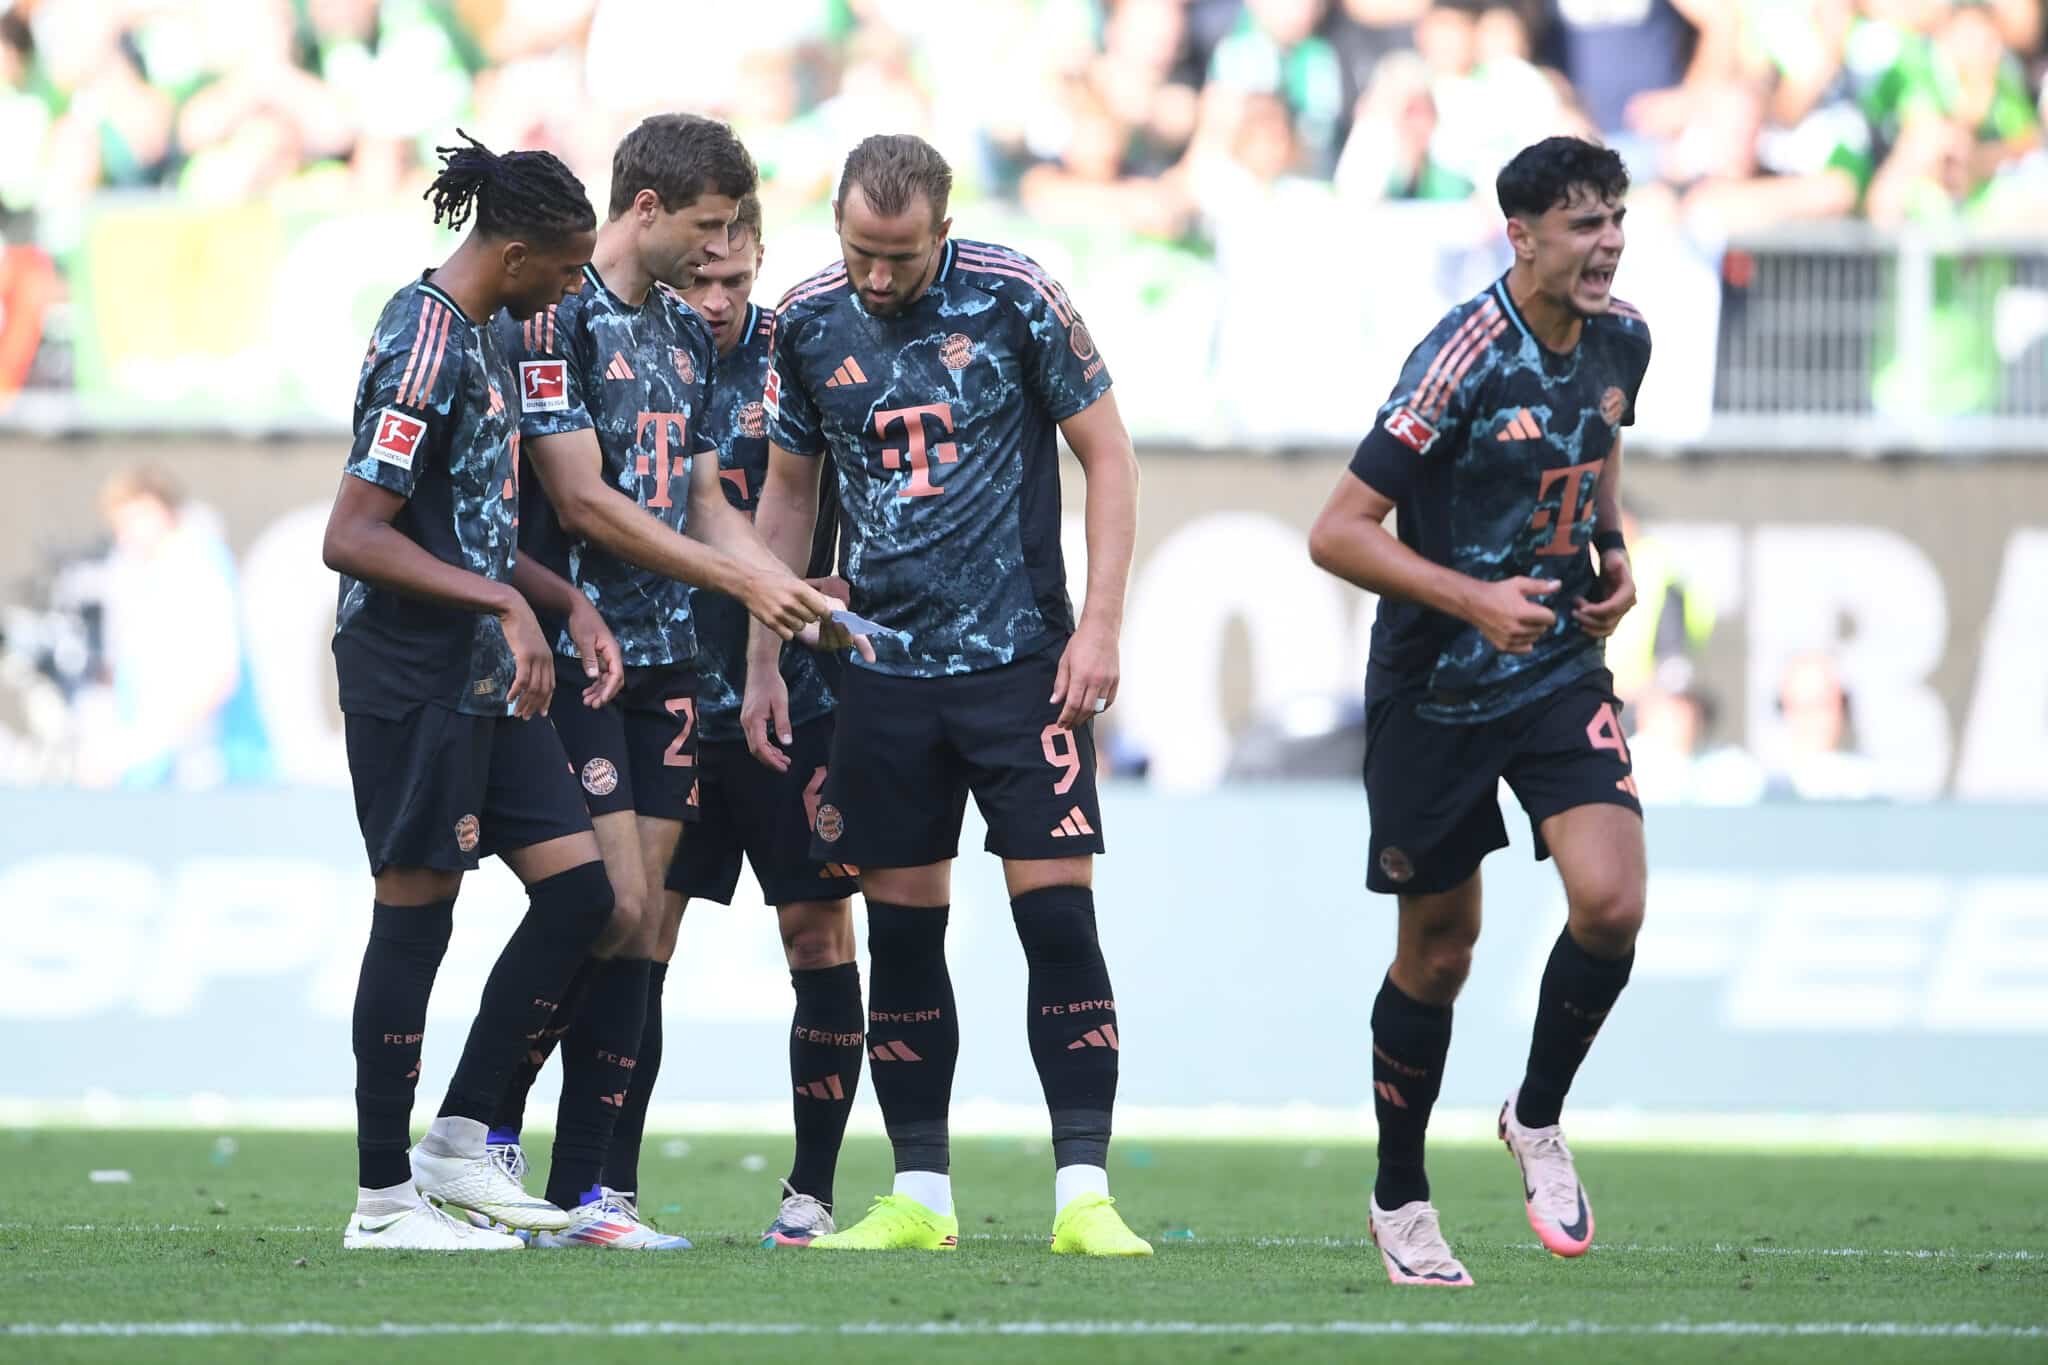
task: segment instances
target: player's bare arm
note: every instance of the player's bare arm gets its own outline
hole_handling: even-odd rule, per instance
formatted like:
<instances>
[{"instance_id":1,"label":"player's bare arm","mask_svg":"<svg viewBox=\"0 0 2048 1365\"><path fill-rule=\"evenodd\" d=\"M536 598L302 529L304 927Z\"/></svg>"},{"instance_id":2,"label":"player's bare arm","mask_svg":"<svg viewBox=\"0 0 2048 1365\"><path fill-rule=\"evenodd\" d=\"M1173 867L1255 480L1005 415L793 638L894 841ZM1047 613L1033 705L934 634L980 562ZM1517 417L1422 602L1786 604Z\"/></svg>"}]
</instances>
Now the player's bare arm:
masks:
<instances>
[{"instance_id":1,"label":"player's bare arm","mask_svg":"<svg viewBox=\"0 0 2048 1365\"><path fill-rule=\"evenodd\" d=\"M530 555L521 555L514 563L511 582L534 607L566 619L568 633L576 647L586 678L591 681L582 698L592 708L604 706L620 691L624 678L623 656L609 627L583 593Z\"/></svg>"},{"instance_id":2,"label":"player's bare arm","mask_svg":"<svg viewBox=\"0 0 2048 1365\"><path fill-rule=\"evenodd\" d=\"M797 456L770 441L768 466L755 514L754 531L779 562L796 570L803 566L816 525L818 506L817 461ZM749 629L747 679L742 708L742 728L751 753L760 761L779 772L787 770L789 759L776 742L786 745L793 742L786 685L779 672L779 642L756 621Z\"/></svg>"},{"instance_id":3,"label":"player's bare arm","mask_svg":"<svg viewBox=\"0 0 2048 1365\"><path fill-rule=\"evenodd\" d=\"M693 462L690 484L689 533L755 573L757 601L735 593L754 618L772 626L801 617L796 634L782 638L799 638L811 648L837 649L856 645L854 638L828 622L829 613L846 605L843 594L835 596L800 577L771 550L759 534L752 520L728 502L721 488L716 458L707 456ZM860 644L866 657L872 658L863 638Z\"/></svg>"},{"instance_id":4,"label":"player's bare arm","mask_svg":"<svg viewBox=\"0 0 2048 1365\"><path fill-rule=\"evenodd\" d=\"M1556 582L1527 576L1487 583L1430 561L1403 543L1383 525L1395 502L1347 470L1343 475L1309 533L1310 559L1327 572L1369 591L1414 601L1463 620L1477 628L1493 647L1507 653L1528 653L1556 621L1555 613L1537 600L1555 590Z\"/></svg>"},{"instance_id":5,"label":"player's bare arm","mask_svg":"<svg viewBox=\"0 0 2048 1365\"><path fill-rule=\"evenodd\" d=\"M1075 632L1062 655L1051 700L1063 706L1057 724L1069 729L1114 705L1120 682L1119 639L1136 533L1139 469L1131 440L1111 391L1060 424L1061 432L1083 469L1086 484L1085 519L1088 560L1086 595Z\"/></svg>"},{"instance_id":6,"label":"player's bare arm","mask_svg":"<svg viewBox=\"0 0 2048 1365\"><path fill-rule=\"evenodd\" d=\"M1621 524L1619 488L1621 482L1623 453L1621 432L1615 432L1613 448L1602 469L1596 487L1595 548L1599 561L1599 576L1594 593L1575 605L1572 618L1583 632L1598 639L1611 635L1637 599L1628 550L1619 540Z\"/></svg>"},{"instance_id":7,"label":"player's bare arm","mask_svg":"<svg viewBox=\"0 0 2048 1365\"><path fill-rule=\"evenodd\" d=\"M769 583L759 567L746 564L712 544L676 533L603 479L601 451L594 430L529 437L525 447L565 530L625 561L688 584L723 592L740 600L758 617L768 612L768 624L785 640L829 610L822 596L805 590L773 596L767 589L784 585Z\"/></svg>"},{"instance_id":8,"label":"player's bare arm","mask_svg":"<svg viewBox=\"0 0 2048 1365\"><path fill-rule=\"evenodd\" d=\"M397 493L344 474L323 538L323 562L331 569L375 585L449 607L491 614L499 619L515 664L515 674L507 695L515 716L527 718L545 714L551 701L554 682L552 652L529 605L518 589L440 560L392 525L407 501Z\"/></svg>"}]
</instances>

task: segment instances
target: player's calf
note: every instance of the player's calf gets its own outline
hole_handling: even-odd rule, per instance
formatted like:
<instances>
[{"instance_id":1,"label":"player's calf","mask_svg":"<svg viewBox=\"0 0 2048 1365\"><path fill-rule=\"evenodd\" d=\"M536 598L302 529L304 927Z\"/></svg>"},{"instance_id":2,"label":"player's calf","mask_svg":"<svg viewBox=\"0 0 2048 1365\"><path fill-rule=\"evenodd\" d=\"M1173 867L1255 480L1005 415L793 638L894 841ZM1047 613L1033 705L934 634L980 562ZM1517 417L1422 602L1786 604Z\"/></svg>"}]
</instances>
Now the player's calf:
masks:
<instances>
[{"instance_id":1,"label":"player's calf","mask_svg":"<svg viewBox=\"0 0 2048 1365\"><path fill-rule=\"evenodd\" d=\"M1050 1114L1056 1169L1055 1214L1083 1196L1108 1198L1106 1163L1119 1070L1120 1038L1114 994L1097 935L1092 890L1084 885L1059 885L1027 891L1012 898L1013 916L1029 969L1027 1034Z\"/></svg>"}]
</instances>

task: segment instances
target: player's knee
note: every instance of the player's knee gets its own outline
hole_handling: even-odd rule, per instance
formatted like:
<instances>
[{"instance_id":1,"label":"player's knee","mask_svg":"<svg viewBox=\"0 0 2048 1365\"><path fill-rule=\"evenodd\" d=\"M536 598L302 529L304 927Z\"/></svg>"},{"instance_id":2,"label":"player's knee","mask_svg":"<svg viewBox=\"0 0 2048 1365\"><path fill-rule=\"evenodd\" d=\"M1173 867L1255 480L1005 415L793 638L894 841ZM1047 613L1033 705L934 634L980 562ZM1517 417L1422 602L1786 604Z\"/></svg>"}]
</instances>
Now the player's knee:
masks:
<instances>
[{"instance_id":1,"label":"player's knee","mask_svg":"<svg viewBox=\"0 0 2048 1365\"><path fill-rule=\"evenodd\" d=\"M1590 954L1611 958L1625 956L1633 947L1644 920L1646 900L1641 886L1624 886L1608 889L1574 904L1571 909L1570 923L1573 936Z\"/></svg>"},{"instance_id":2,"label":"player's knee","mask_svg":"<svg viewBox=\"0 0 2048 1365\"><path fill-rule=\"evenodd\" d=\"M1100 956L1092 890L1085 886L1065 885L1040 888L1020 895L1012 899L1013 918L1028 963L1065 966L1089 961Z\"/></svg>"},{"instance_id":3,"label":"player's knee","mask_svg":"<svg viewBox=\"0 0 2048 1365\"><path fill-rule=\"evenodd\" d=\"M784 925L782 939L787 964L792 971L816 970L838 966L854 959L851 929L824 922L809 921L794 925Z\"/></svg>"},{"instance_id":4,"label":"player's knee","mask_svg":"<svg viewBox=\"0 0 2048 1365\"><path fill-rule=\"evenodd\" d=\"M605 931L615 907L615 893L601 861L592 860L528 886L529 914L540 918L561 938L583 948L594 944Z\"/></svg>"},{"instance_id":5,"label":"player's knee","mask_svg":"<svg viewBox=\"0 0 2048 1365\"><path fill-rule=\"evenodd\" d=\"M628 948L644 939L649 912L645 894L639 887L613 884L613 905L607 924L599 939L599 945L609 951Z\"/></svg>"},{"instance_id":6,"label":"player's knee","mask_svg":"<svg viewBox=\"0 0 2048 1365\"><path fill-rule=\"evenodd\" d=\"M1398 964L1397 978L1403 989L1417 998L1433 1004L1449 1004L1458 995L1470 972L1475 940L1466 934L1437 935L1414 945L1404 945Z\"/></svg>"}]
</instances>

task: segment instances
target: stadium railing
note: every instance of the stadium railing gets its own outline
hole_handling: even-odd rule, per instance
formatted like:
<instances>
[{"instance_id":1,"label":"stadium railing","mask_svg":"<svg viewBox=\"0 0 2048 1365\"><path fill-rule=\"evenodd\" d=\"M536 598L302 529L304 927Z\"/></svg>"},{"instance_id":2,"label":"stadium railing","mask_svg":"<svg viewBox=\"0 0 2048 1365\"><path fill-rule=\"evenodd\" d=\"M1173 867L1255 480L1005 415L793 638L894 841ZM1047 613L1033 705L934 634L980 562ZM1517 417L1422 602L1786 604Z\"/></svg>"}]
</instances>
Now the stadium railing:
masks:
<instances>
[{"instance_id":1,"label":"stadium railing","mask_svg":"<svg viewBox=\"0 0 2048 1365\"><path fill-rule=\"evenodd\" d=\"M1722 300L1711 424L1704 445L1859 453L2040 454L2048 444L2048 235L1919 228L1886 233L1861 222L1803 225L1747 235L1731 241L1722 259Z\"/></svg>"}]
</instances>

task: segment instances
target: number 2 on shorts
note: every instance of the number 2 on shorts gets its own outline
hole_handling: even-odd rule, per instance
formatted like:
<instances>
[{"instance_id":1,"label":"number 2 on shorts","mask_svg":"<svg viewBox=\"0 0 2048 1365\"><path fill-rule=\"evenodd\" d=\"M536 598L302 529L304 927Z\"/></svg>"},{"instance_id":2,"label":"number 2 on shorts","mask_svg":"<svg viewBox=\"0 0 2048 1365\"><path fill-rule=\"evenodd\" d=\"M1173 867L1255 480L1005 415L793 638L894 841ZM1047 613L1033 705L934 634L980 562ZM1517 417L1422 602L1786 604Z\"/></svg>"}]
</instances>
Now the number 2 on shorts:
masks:
<instances>
[{"instance_id":1,"label":"number 2 on shorts","mask_svg":"<svg viewBox=\"0 0 2048 1365\"><path fill-rule=\"evenodd\" d=\"M1613 751L1621 763L1628 765L1631 761L1625 739L1611 704L1603 702L1588 725L1586 732L1592 748ZM1617 788L1634 796L1639 794L1632 774L1626 774L1616 782Z\"/></svg>"},{"instance_id":2,"label":"number 2 on shorts","mask_svg":"<svg viewBox=\"0 0 2048 1365\"><path fill-rule=\"evenodd\" d=\"M690 697L669 698L664 703L665 709L678 720L680 728L677 735L664 752L664 765L669 766L694 766L694 756L685 750L694 732L696 717L695 699Z\"/></svg>"},{"instance_id":3,"label":"number 2 on shorts","mask_svg":"<svg viewBox=\"0 0 2048 1365\"><path fill-rule=\"evenodd\" d=\"M1072 788L1080 773L1081 763L1072 732L1055 724L1047 725L1041 735L1042 748L1047 762L1063 772L1063 776L1056 780L1052 790L1055 795L1064 795Z\"/></svg>"}]
</instances>

